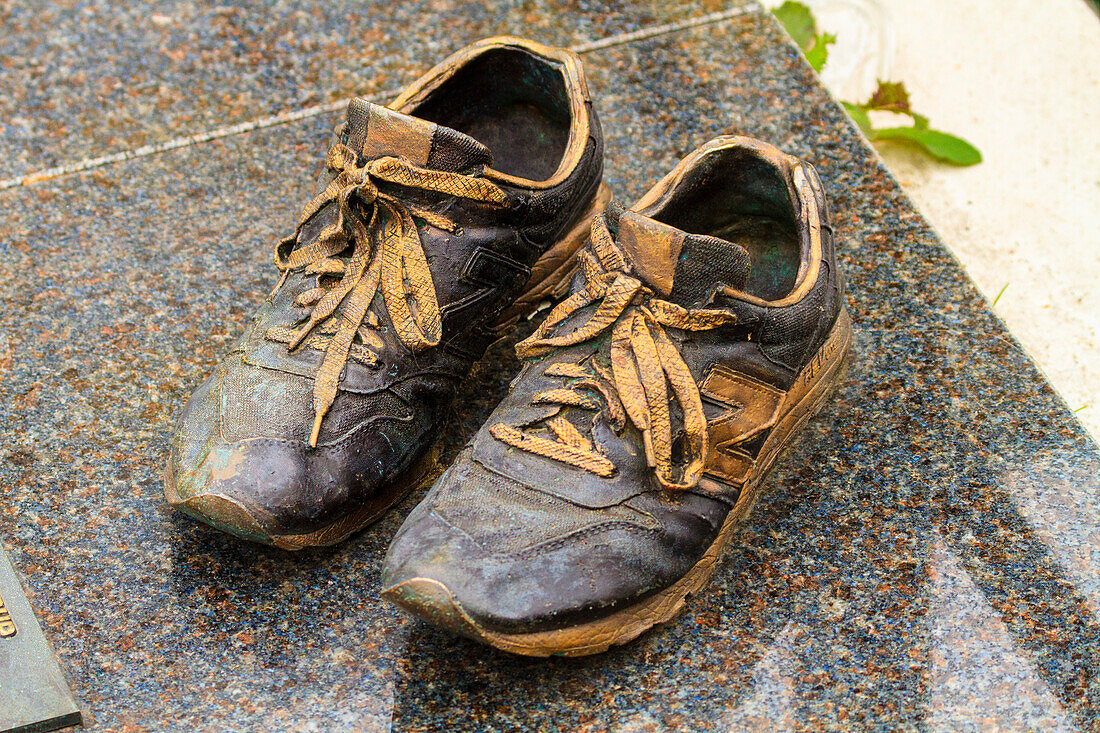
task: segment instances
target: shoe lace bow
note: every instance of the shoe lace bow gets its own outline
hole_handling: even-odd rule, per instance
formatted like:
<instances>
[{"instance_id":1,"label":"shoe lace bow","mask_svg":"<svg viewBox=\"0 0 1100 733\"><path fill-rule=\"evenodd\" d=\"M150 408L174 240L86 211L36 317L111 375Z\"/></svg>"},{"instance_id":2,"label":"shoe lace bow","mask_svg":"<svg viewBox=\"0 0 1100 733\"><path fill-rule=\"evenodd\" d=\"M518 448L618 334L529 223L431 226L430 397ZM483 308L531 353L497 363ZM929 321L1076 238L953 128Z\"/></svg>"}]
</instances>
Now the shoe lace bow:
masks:
<instances>
[{"instance_id":1,"label":"shoe lace bow","mask_svg":"<svg viewBox=\"0 0 1100 733\"><path fill-rule=\"evenodd\" d=\"M532 403L595 410L606 407L612 428L619 434L628 420L641 432L647 461L662 486L673 491L694 488L701 476L708 450L707 424L698 387L666 328L699 332L735 322L735 314L719 309L688 309L657 297L654 291L628 272L626 261L611 235L605 214L594 218L590 247L581 253L585 286L555 307L533 334L516 346L519 357L528 361L562 348L592 341L609 330L611 334L605 366L590 353L573 362L556 361L544 371L547 376L568 378L567 385L534 395ZM557 411L546 420L552 439L524 429L534 426L497 423L489 429L494 437L514 447L580 468L605 478L615 474L615 465L570 421ZM679 404L686 441L680 454L674 453L672 400ZM599 303L573 331L556 335L554 331L582 308Z\"/></svg>"},{"instance_id":2,"label":"shoe lace bow","mask_svg":"<svg viewBox=\"0 0 1100 733\"><path fill-rule=\"evenodd\" d=\"M326 351L314 381L313 405L315 417L309 444L315 448L323 419L336 397L341 374L350 356L375 364L378 360L372 351L352 342L358 333L361 340L381 345L380 339L369 334L379 324L369 309L379 289L399 340L414 354L441 342L441 316L432 279L414 216L434 227L451 232L459 230L455 222L428 209L403 200L378 185L387 184L498 205L506 204L507 198L500 188L482 178L419 167L389 155L360 163L355 152L344 144L335 144L328 152L326 168L335 175L323 191L306 205L294 233L275 245L275 263L282 274L276 292L291 271L303 268L305 273L340 278L331 287L320 285L299 295L297 305L312 308L308 320L295 330L278 327L267 330L266 338L287 344L288 351L298 348L302 343ZM324 227L312 243L293 249L308 221L330 202L337 205L336 220ZM350 257L339 258L351 245Z\"/></svg>"}]
</instances>

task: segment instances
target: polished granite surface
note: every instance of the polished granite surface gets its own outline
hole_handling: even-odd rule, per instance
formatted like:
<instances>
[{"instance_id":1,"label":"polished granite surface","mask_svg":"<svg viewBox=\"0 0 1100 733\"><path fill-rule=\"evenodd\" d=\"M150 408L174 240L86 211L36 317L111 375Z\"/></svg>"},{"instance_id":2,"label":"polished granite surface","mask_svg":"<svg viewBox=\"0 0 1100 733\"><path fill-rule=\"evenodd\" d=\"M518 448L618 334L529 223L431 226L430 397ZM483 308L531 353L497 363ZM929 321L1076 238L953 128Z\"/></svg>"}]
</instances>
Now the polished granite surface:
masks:
<instances>
[{"instance_id":1,"label":"polished granite surface","mask_svg":"<svg viewBox=\"0 0 1100 733\"><path fill-rule=\"evenodd\" d=\"M829 193L857 331L849 380L772 473L764 496L707 590L672 624L600 657L539 661L512 657L430 628L378 600L378 566L388 541L417 496L340 548L294 554L239 543L167 510L160 496L160 472L174 417L275 281L269 244L293 225L334 117L328 114L0 192L0 458L0 532L92 726L101 729L546 730L1100 729L1100 451L989 309L962 271L767 15L752 6L744 16L587 53L584 60L607 137L608 181L623 200L635 198L682 155L718 133L739 132L763 138L817 165ZM427 4L468 20L451 41L441 29L386 39L381 47L391 79L406 78L436 59L417 54L456 47L491 28L568 41L633 31L669 18L579 2L558 13L539 4L480 3L468 16L458 2ZM444 445L451 456L498 400L516 365L508 342L496 345L458 404ZM268 81L227 80L233 68L156 67L137 44L128 62L169 90L197 86L227 96L262 92ZM71 122L90 136L68 136L57 161L112 151L110 111L76 100ZM336 80L325 52L276 51L270 69L309 63L319 76L299 93L324 97L390 85ZM169 100L158 135L197 132L224 112L189 112ZM24 156L15 173L43 166L19 129L7 126L0 143ZM310 104L272 81L275 108ZM64 54L45 48L43 65L66 63ZM25 71L0 64L7 85ZM351 65L375 58L364 46Z\"/></svg>"},{"instance_id":2,"label":"polished granite surface","mask_svg":"<svg viewBox=\"0 0 1100 733\"><path fill-rule=\"evenodd\" d=\"M79 159L113 153L256 118L403 86L416 72L476 38L503 33L522 35L552 44L574 46L590 41L697 18L746 4L719 0L647 0L612 3L589 0L419 0L388 3L353 0L229 0L215 4L182 0L121 3L98 0L52 0L48 2L0 2L0 176L0 180Z\"/></svg>"}]
</instances>

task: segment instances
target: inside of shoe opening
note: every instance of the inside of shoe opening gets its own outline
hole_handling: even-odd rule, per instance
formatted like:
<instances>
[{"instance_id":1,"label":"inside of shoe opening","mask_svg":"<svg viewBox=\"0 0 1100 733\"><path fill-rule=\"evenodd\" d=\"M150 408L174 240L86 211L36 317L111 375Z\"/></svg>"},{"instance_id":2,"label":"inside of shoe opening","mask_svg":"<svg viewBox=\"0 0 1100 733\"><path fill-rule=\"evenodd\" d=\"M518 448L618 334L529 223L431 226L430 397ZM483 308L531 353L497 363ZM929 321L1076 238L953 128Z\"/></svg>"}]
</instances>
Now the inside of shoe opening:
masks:
<instances>
[{"instance_id":1,"label":"inside of shoe opening","mask_svg":"<svg viewBox=\"0 0 1100 733\"><path fill-rule=\"evenodd\" d=\"M782 299L795 288L801 259L801 237L786 177L776 165L760 158L752 151L739 148L728 148L715 151L703 159L662 202L653 218L690 233L710 236L737 243L748 250L752 262L749 280L743 291L762 299L772 301ZM725 276L721 269L724 259L717 253L706 253L712 265L710 275L718 282L728 282L734 275ZM702 255L685 247L681 254L681 266L688 263L684 260Z\"/></svg>"},{"instance_id":2,"label":"inside of shoe opening","mask_svg":"<svg viewBox=\"0 0 1100 733\"><path fill-rule=\"evenodd\" d=\"M460 68L413 111L414 115L467 134L485 145L493 155L493 168L505 174L537 181L549 179L558 168L566 151L572 122L569 97L564 74L560 67L520 49L502 48L487 51Z\"/></svg>"}]
</instances>

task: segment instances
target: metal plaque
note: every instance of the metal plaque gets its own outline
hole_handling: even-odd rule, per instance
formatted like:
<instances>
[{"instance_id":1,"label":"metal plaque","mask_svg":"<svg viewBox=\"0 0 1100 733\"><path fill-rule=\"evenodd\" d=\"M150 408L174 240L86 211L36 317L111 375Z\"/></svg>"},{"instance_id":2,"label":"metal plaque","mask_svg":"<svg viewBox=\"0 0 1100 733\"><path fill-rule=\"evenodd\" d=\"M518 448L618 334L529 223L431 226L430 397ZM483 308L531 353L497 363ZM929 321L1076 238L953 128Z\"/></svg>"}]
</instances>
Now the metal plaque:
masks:
<instances>
[{"instance_id":1,"label":"metal plaque","mask_svg":"<svg viewBox=\"0 0 1100 733\"><path fill-rule=\"evenodd\" d=\"M61 670L26 597L4 550L0 546L0 733L39 733L82 724L81 714L69 690Z\"/></svg>"}]
</instances>

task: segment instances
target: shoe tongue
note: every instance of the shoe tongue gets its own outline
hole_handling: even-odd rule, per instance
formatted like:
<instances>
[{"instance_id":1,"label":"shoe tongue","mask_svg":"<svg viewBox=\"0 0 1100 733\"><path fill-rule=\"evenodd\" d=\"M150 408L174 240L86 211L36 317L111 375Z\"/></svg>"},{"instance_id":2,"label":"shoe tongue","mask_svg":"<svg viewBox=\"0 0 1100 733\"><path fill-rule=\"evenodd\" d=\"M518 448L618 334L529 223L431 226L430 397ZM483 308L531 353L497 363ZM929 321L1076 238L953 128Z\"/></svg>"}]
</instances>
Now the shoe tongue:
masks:
<instances>
[{"instance_id":1,"label":"shoe tongue","mask_svg":"<svg viewBox=\"0 0 1100 733\"><path fill-rule=\"evenodd\" d=\"M749 252L740 245L715 237L689 233L632 211L623 211L619 217L617 243L632 266L636 275L657 293L687 307L703 306L713 294L717 285L728 285L739 290L744 288L748 280L751 266Z\"/></svg>"},{"instance_id":2,"label":"shoe tongue","mask_svg":"<svg viewBox=\"0 0 1100 733\"><path fill-rule=\"evenodd\" d=\"M388 156L398 157L420 167L449 172L466 172L479 167L492 165L492 155L485 146L461 132L418 118L403 114L357 97L349 105L347 114L346 143L363 161Z\"/></svg>"}]
</instances>

